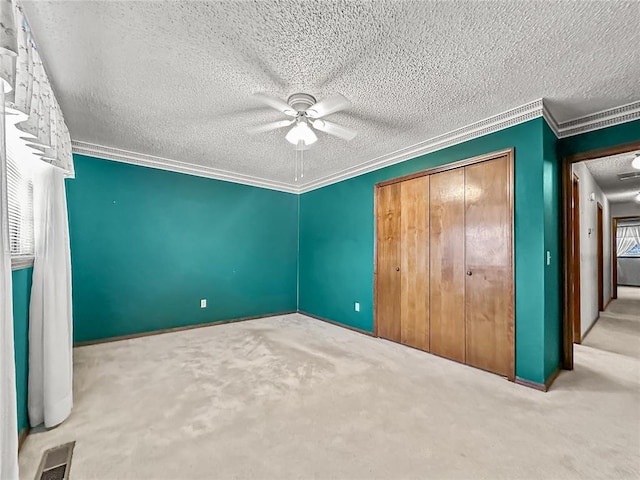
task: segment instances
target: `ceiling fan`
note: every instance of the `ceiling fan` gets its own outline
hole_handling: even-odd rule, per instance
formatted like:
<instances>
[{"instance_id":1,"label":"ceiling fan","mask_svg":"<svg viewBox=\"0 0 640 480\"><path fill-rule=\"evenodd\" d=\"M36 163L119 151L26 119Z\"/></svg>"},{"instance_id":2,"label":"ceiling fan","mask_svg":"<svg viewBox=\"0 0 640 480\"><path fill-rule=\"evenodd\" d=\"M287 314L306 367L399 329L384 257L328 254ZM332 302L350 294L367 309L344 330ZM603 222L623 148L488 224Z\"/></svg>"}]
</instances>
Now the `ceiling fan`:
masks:
<instances>
[{"instance_id":1,"label":"ceiling fan","mask_svg":"<svg viewBox=\"0 0 640 480\"><path fill-rule=\"evenodd\" d=\"M277 97L264 93L255 93L255 97L267 105L292 118L269 123L248 129L250 134L261 133L287 127L294 125L285 136L286 140L301 149L318 141L314 129L348 141L353 139L358 134L355 130L323 119L327 116L350 107L352 103L342 95L335 94L318 102L312 95L301 93L292 94L286 102Z\"/></svg>"}]
</instances>

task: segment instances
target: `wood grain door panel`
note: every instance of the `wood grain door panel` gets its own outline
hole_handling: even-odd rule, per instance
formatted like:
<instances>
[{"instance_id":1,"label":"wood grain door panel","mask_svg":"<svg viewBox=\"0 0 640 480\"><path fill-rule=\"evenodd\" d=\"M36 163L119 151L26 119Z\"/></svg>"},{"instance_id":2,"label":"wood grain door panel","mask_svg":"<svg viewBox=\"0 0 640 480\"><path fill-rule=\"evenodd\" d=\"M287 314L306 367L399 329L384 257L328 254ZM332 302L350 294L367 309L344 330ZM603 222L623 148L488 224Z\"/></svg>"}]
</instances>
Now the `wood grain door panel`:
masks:
<instances>
[{"instance_id":1,"label":"wood grain door panel","mask_svg":"<svg viewBox=\"0 0 640 480\"><path fill-rule=\"evenodd\" d=\"M465 207L464 198L464 168L457 169L431 175L430 184L430 281L432 286L430 290L430 352L461 362L465 362L465 268L464 251L465 245L464 222Z\"/></svg>"},{"instance_id":2,"label":"wood grain door panel","mask_svg":"<svg viewBox=\"0 0 640 480\"><path fill-rule=\"evenodd\" d=\"M509 156L465 167L465 231L466 281L465 285L466 323L466 363L507 377L513 377L514 354L512 240L511 179Z\"/></svg>"},{"instance_id":3,"label":"wood grain door panel","mask_svg":"<svg viewBox=\"0 0 640 480\"><path fill-rule=\"evenodd\" d=\"M400 267L401 281L401 343L427 351L429 350L429 192L429 177L425 176L401 182L401 213L400 218L401 230L401 263Z\"/></svg>"},{"instance_id":4,"label":"wood grain door panel","mask_svg":"<svg viewBox=\"0 0 640 480\"><path fill-rule=\"evenodd\" d=\"M378 189L377 216L377 260L376 283L376 320L378 336L384 338L398 342L401 342L401 275L400 270L401 198L401 184L392 184Z\"/></svg>"}]
</instances>

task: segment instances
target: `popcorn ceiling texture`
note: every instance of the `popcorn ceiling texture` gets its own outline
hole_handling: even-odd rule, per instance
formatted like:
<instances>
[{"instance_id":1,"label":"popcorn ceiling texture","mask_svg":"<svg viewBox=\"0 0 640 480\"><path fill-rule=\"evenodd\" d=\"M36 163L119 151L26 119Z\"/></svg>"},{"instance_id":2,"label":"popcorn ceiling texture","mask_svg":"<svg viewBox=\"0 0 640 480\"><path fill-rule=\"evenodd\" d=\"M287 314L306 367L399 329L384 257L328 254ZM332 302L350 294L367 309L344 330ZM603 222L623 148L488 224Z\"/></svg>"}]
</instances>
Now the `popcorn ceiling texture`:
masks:
<instances>
[{"instance_id":1,"label":"popcorn ceiling texture","mask_svg":"<svg viewBox=\"0 0 640 480\"><path fill-rule=\"evenodd\" d=\"M350 143L319 133L319 141L305 153L305 181L311 181L543 97L556 120L562 122L640 99L640 2L495 2L311 1L227 2L55 1L24 1L25 10L73 139L293 184L295 151L284 139L285 129L249 137L247 127L284 118L277 111L261 106L250 94L265 91L283 98L295 92L307 92L321 99L337 91L353 101L353 109L332 115L328 119L356 129L359 135Z\"/></svg>"},{"instance_id":2,"label":"popcorn ceiling texture","mask_svg":"<svg viewBox=\"0 0 640 480\"><path fill-rule=\"evenodd\" d=\"M617 178L619 174L635 173L640 173L630 165L633 160L640 151L636 151L584 162L596 182L611 203L632 202L640 191L640 177L621 181ZM640 205L638 205L638 211L640 215Z\"/></svg>"}]
</instances>

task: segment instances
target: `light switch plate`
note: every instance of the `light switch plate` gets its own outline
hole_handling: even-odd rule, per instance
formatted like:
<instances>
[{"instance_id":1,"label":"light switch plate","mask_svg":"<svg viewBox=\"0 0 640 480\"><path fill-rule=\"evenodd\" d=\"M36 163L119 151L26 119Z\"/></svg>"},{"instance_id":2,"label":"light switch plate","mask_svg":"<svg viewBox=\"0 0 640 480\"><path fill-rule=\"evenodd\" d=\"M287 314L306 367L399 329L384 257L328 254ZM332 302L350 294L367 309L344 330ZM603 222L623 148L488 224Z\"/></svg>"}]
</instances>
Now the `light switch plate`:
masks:
<instances>
[{"instance_id":1,"label":"light switch plate","mask_svg":"<svg viewBox=\"0 0 640 480\"><path fill-rule=\"evenodd\" d=\"M357 312L361 311L360 310L360 304L359 302L355 302L354 306L354 310Z\"/></svg>"},{"instance_id":2,"label":"light switch plate","mask_svg":"<svg viewBox=\"0 0 640 480\"><path fill-rule=\"evenodd\" d=\"M206 308L207 306L207 300L205 299L201 299L200 306L202 308Z\"/></svg>"}]
</instances>

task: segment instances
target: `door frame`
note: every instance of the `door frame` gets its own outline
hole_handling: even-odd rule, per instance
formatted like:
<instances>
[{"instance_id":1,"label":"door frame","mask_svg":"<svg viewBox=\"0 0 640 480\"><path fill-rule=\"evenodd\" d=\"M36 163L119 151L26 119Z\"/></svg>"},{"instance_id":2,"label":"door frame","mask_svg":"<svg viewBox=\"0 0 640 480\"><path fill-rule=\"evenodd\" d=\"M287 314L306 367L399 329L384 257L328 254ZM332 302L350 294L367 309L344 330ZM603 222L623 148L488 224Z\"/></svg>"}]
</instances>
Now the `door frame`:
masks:
<instances>
[{"instance_id":1,"label":"door frame","mask_svg":"<svg viewBox=\"0 0 640 480\"><path fill-rule=\"evenodd\" d=\"M640 215L632 215L630 216L620 216L612 217L611 229L611 250L612 272L612 289L611 300L618 298L617 293L618 288L617 277L617 224L619 220L626 220L639 219Z\"/></svg>"},{"instance_id":2,"label":"door frame","mask_svg":"<svg viewBox=\"0 0 640 480\"><path fill-rule=\"evenodd\" d=\"M562 251L563 255L562 292L563 301L562 320L562 369L573 370L573 319L570 304L573 299L571 293L570 273L574 266L574 260L571 255L572 224L571 219L572 164L608 156L630 152L640 149L640 141L639 141L572 154L561 159L562 176L561 181L562 209Z\"/></svg>"},{"instance_id":3,"label":"door frame","mask_svg":"<svg viewBox=\"0 0 640 480\"><path fill-rule=\"evenodd\" d=\"M573 285L573 295L568 306L570 310L572 329L572 342L580 344L581 340L581 275L580 254L581 248L580 227L581 223L580 218L580 183L579 176L572 171L571 190L571 197L570 202L571 206L570 217L571 230L570 245L570 253L572 268L568 272L570 280L570 285ZM578 262L573 260L578 258Z\"/></svg>"},{"instance_id":4,"label":"door frame","mask_svg":"<svg viewBox=\"0 0 640 480\"><path fill-rule=\"evenodd\" d=\"M511 281L510 294L512 310L509 320L509 327L511 344L510 355L511 373L506 377L511 381L515 381L515 244L514 175L514 148L508 148L430 168L406 175L379 182L374 185L374 286L373 331L374 336L378 338L378 304L377 300L378 266L377 227L378 198L380 188L388 185L467 166L507 156L509 165L509 200L511 224Z\"/></svg>"},{"instance_id":5,"label":"door frame","mask_svg":"<svg viewBox=\"0 0 640 480\"><path fill-rule=\"evenodd\" d=\"M604 311L605 302L604 295L604 216L603 206L597 201L597 216L596 220L597 238L597 258L598 264L597 268L598 284L598 311L600 312Z\"/></svg>"}]
</instances>

